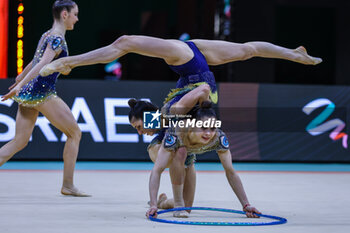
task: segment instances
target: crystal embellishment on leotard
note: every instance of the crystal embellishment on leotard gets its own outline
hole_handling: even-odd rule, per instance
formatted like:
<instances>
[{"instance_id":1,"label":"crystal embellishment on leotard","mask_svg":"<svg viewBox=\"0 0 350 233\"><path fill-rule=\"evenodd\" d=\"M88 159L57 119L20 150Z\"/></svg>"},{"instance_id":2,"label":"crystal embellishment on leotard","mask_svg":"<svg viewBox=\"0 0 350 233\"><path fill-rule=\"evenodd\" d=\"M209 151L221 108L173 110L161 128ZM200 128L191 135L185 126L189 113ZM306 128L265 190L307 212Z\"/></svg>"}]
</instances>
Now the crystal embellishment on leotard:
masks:
<instances>
[{"instance_id":1,"label":"crystal embellishment on leotard","mask_svg":"<svg viewBox=\"0 0 350 233\"><path fill-rule=\"evenodd\" d=\"M166 138L169 134L175 137L176 137L176 143L175 143L171 146L166 146L166 139L164 141L164 148L169 151L175 151L179 148L185 146L188 154L198 154L196 155L202 154L206 152L213 151L225 151L229 149L229 144L227 138L225 134L222 130L218 129L217 130L215 135L211 140L211 141L204 145L196 146L189 146L184 144L179 131L175 130L175 132L167 132ZM184 135L183 133L182 131L182 135Z\"/></svg>"},{"instance_id":2,"label":"crystal embellishment on leotard","mask_svg":"<svg viewBox=\"0 0 350 233\"><path fill-rule=\"evenodd\" d=\"M177 136L169 134L167 134L164 140L164 147L167 148L171 147L175 145L177 141Z\"/></svg>"},{"instance_id":3,"label":"crystal embellishment on leotard","mask_svg":"<svg viewBox=\"0 0 350 233\"><path fill-rule=\"evenodd\" d=\"M52 42L51 48L54 50L56 50L62 43L62 38L61 37L57 37L53 39Z\"/></svg>"},{"instance_id":4,"label":"crystal embellishment on leotard","mask_svg":"<svg viewBox=\"0 0 350 233\"><path fill-rule=\"evenodd\" d=\"M221 135L223 136L220 136L220 142L222 147L226 149L230 148L229 147L229 143L228 139L225 135Z\"/></svg>"}]
</instances>

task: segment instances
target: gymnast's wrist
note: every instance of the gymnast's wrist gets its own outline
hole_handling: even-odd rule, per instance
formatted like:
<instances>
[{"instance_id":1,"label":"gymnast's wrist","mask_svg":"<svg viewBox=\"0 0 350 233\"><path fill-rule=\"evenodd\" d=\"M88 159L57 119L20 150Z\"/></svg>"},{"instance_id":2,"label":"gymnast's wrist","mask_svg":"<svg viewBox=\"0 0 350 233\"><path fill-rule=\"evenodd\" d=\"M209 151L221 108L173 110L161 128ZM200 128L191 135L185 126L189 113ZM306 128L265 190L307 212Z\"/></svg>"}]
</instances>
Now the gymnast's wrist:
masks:
<instances>
[{"instance_id":1,"label":"gymnast's wrist","mask_svg":"<svg viewBox=\"0 0 350 233\"><path fill-rule=\"evenodd\" d=\"M248 203L246 203L243 207L244 210L246 208L251 205Z\"/></svg>"},{"instance_id":2,"label":"gymnast's wrist","mask_svg":"<svg viewBox=\"0 0 350 233\"><path fill-rule=\"evenodd\" d=\"M149 204L151 208L153 207L157 207L157 202L152 201L151 200Z\"/></svg>"}]
</instances>

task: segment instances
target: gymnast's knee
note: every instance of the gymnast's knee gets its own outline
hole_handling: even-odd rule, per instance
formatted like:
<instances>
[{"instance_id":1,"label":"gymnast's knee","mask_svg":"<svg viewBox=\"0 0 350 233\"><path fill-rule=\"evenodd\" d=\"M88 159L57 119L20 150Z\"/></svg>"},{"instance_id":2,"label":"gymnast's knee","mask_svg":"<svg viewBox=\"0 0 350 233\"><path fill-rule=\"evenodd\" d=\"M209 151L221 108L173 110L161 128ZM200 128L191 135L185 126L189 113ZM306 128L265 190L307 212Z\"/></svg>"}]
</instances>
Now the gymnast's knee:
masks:
<instances>
[{"instance_id":1,"label":"gymnast's knee","mask_svg":"<svg viewBox=\"0 0 350 233\"><path fill-rule=\"evenodd\" d=\"M174 160L176 160L184 163L186 159L187 155L187 149L185 147L182 147L178 148L178 149L175 154Z\"/></svg>"},{"instance_id":2,"label":"gymnast's knee","mask_svg":"<svg viewBox=\"0 0 350 233\"><path fill-rule=\"evenodd\" d=\"M76 141L80 141L82 134L82 133L79 127L78 126L70 128L69 132L64 132L67 137Z\"/></svg>"},{"instance_id":3,"label":"gymnast's knee","mask_svg":"<svg viewBox=\"0 0 350 233\"><path fill-rule=\"evenodd\" d=\"M23 149L28 145L29 139L30 138L20 137L15 137L12 142L16 145L17 152L18 151L19 151Z\"/></svg>"},{"instance_id":4,"label":"gymnast's knee","mask_svg":"<svg viewBox=\"0 0 350 233\"><path fill-rule=\"evenodd\" d=\"M73 136L75 139L80 141L82 136L82 133L79 127L76 129L75 130L73 134Z\"/></svg>"},{"instance_id":5,"label":"gymnast's knee","mask_svg":"<svg viewBox=\"0 0 350 233\"><path fill-rule=\"evenodd\" d=\"M253 45L252 46L249 42L247 43L242 44L241 48L242 54L242 55L241 59L243 60L247 60L257 55L257 51Z\"/></svg>"},{"instance_id":6,"label":"gymnast's knee","mask_svg":"<svg viewBox=\"0 0 350 233\"><path fill-rule=\"evenodd\" d=\"M119 50L124 50L122 51L128 52L131 48L133 40L133 36L126 35L122 35L124 36L121 36L116 40L112 43L112 47Z\"/></svg>"}]
</instances>

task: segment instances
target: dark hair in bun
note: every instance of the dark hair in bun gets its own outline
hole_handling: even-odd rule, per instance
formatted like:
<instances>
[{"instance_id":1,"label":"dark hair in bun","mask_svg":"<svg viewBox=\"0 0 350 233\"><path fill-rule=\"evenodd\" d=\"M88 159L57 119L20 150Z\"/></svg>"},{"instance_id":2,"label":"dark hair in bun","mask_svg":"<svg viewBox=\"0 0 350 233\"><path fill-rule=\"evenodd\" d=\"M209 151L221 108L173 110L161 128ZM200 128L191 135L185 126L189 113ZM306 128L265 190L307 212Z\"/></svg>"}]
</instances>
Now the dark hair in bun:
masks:
<instances>
[{"instance_id":1,"label":"dark hair in bun","mask_svg":"<svg viewBox=\"0 0 350 233\"><path fill-rule=\"evenodd\" d=\"M74 1L70 0L56 0L53 5L52 8L52 12L54 19L59 20L61 12L65 10L69 12L77 5Z\"/></svg>"},{"instance_id":2,"label":"dark hair in bun","mask_svg":"<svg viewBox=\"0 0 350 233\"><path fill-rule=\"evenodd\" d=\"M203 101L200 106L200 108L205 109L211 109L212 107L212 102L208 101Z\"/></svg>"},{"instance_id":3,"label":"dark hair in bun","mask_svg":"<svg viewBox=\"0 0 350 233\"><path fill-rule=\"evenodd\" d=\"M129 107L130 105L129 119L130 123L132 119L138 120L141 119L142 121L143 117L143 113L147 111L157 111L159 108L151 102L133 99L130 99L128 102Z\"/></svg>"},{"instance_id":4,"label":"dark hair in bun","mask_svg":"<svg viewBox=\"0 0 350 233\"><path fill-rule=\"evenodd\" d=\"M132 98L133 99L129 99L128 104L130 107L130 108L134 108L137 103L137 100Z\"/></svg>"},{"instance_id":5,"label":"dark hair in bun","mask_svg":"<svg viewBox=\"0 0 350 233\"><path fill-rule=\"evenodd\" d=\"M193 118L200 119L204 118L205 117L214 118L212 117L216 118L216 114L213 108L212 107L212 102L208 101L204 101L199 105L201 106L197 106L189 113L191 114Z\"/></svg>"}]
</instances>

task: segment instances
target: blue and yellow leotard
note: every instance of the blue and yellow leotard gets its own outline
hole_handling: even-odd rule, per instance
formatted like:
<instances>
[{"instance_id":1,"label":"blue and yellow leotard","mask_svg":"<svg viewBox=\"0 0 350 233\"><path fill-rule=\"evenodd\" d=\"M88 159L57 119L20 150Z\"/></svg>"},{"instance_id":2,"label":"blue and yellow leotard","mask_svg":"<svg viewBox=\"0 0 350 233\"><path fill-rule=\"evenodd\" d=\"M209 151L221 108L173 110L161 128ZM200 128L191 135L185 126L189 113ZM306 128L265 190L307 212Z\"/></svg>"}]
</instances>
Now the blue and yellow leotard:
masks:
<instances>
[{"instance_id":1,"label":"blue and yellow leotard","mask_svg":"<svg viewBox=\"0 0 350 233\"><path fill-rule=\"evenodd\" d=\"M169 151L174 152L181 147L186 147L188 154L186 160L186 165L188 166L193 163L194 163L196 159L196 155L202 154L209 151L224 152L229 150L229 143L226 134L220 129L216 129L216 133L209 143L205 145L197 146L192 147L184 144L183 139L186 133L182 130L178 130L177 128L171 128L166 131L164 136L163 145L165 150Z\"/></svg>"},{"instance_id":2,"label":"blue and yellow leotard","mask_svg":"<svg viewBox=\"0 0 350 233\"><path fill-rule=\"evenodd\" d=\"M210 98L213 103L217 103L218 98L217 95L217 89L214 75L210 70L207 62L204 56L196 46L193 42L187 41L186 44L190 47L194 54L193 58L185 64L177 66L169 66L172 70L180 75L180 79L178 81L175 89L171 90L164 102L164 108L169 110L172 105L177 102L186 94L200 85L204 84L208 84L210 86L211 90Z\"/></svg>"},{"instance_id":3,"label":"blue and yellow leotard","mask_svg":"<svg viewBox=\"0 0 350 233\"><path fill-rule=\"evenodd\" d=\"M59 73L57 72L45 77L39 75L33 79L23 86L18 96L11 97L11 98L20 104L20 105L28 107L34 107L42 103L49 98L57 96L55 86ZM42 35L37 47L33 60L32 67L39 63L47 47L50 46L57 54L54 60L63 57L68 56L68 50L66 42L63 37L55 35L51 35L49 31Z\"/></svg>"}]
</instances>

